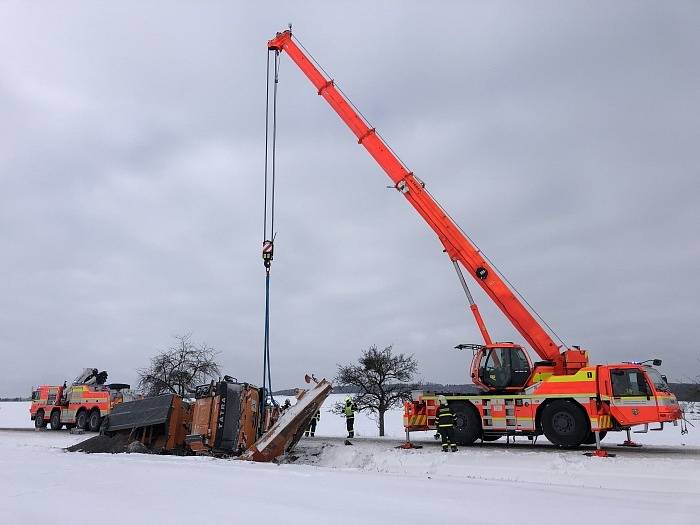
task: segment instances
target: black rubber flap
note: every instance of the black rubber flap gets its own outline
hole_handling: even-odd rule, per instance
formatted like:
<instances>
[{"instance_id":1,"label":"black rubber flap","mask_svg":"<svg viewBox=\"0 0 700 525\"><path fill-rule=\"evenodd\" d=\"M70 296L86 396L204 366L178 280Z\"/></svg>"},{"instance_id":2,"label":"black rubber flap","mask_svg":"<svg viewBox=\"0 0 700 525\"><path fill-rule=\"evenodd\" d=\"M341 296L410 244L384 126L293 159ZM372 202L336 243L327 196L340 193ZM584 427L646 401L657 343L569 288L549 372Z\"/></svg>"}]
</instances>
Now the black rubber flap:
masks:
<instances>
[{"instance_id":1,"label":"black rubber flap","mask_svg":"<svg viewBox=\"0 0 700 525\"><path fill-rule=\"evenodd\" d=\"M220 405L220 412L217 419L217 431L214 446L216 450L228 452L235 452L238 446L238 437L240 425L241 410L240 412L241 394L243 390L242 385L234 383L223 382L219 384L218 394L221 396Z\"/></svg>"},{"instance_id":2,"label":"black rubber flap","mask_svg":"<svg viewBox=\"0 0 700 525\"><path fill-rule=\"evenodd\" d=\"M167 394L158 396L119 404L110 412L107 431L115 431L161 424L167 422L170 414L170 409L174 398L174 394Z\"/></svg>"}]
</instances>

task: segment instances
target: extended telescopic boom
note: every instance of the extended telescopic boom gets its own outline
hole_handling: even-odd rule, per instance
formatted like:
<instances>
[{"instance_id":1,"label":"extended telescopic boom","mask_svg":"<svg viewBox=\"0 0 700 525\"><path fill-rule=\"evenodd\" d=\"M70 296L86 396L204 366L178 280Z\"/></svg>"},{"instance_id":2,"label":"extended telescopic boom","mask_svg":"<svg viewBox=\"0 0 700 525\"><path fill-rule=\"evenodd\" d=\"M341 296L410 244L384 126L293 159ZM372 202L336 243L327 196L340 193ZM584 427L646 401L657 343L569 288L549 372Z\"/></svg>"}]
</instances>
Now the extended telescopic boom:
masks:
<instances>
[{"instance_id":1,"label":"extended telescopic boom","mask_svg":"<svg viewBox=\"0 0 700 525\"><path fill-rule=\"evenodd\" d=\"M409 171L379 136L352 106L330 79L325 76L295 41L290 30L278 34L268 44L268 49L277 53L284 51L302 71L322 96L356 136L359 144L363 146L391 179L396 189L400 191L438 236L452 262L458 261L465 268L541 358L554 362L555 370L564 374L568 368L566 362L566 352L560 354L559 348L548 334L519 300L491 266L447 214L425 189L424 183ZM472 305L480 329L488 345L490 340L476 308Z\"/></svg>"}]
</instances>

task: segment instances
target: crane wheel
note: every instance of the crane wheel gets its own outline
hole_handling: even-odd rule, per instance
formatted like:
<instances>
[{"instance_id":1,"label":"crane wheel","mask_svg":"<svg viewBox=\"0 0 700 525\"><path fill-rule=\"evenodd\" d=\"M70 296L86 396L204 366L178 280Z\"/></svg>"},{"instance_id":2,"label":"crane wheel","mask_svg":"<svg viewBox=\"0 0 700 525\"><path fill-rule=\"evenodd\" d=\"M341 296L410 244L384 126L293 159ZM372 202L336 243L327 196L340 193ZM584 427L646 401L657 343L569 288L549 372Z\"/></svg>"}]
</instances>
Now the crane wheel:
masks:
<instances>
[{"instance_id":1,"label":"crane wheel","mask_svg":"<svg viewBox=\"0 0 700 525\"><path fill-rule=\"evenodd\" d=\"M34 419L35 427L36 428L43 428L47 425L44 419L44 411L42 410L38 410L35 415L35 421Z\"/></svg>"},{"instance_id":2,"label":"crane wheel","mask_svg":"<svg viewBox=\"0 0 700 525\"><path fill-rule=\"evenodd\" d=\"M87 427L88 421L87 412L84 410L80 410L77 415L76 418L76 426L78 429L85 430Z\"/></svg>"},{"instance_id":3,"label":"crane wheel","mask_svg":"<svg viewBox=\"0 0 700 525\"><path fill-rule=\"evenodd\" d=\"M594 444L596 443L595 436L594 432L592 430L583 442L583 444L590 445ZM607 435L607 431L604 431L604 430L599 432L599 435L601 442L606 435Z\"/></svg>"},{"instance_id":4,"label":"crane wheel","mask_svg":"<svg viewBox=\"0 0 700 525\"><path fill-rule=\"evenodd\" d=\"M60 411L58 410L54 410L51 414L50 419L51 430L60 430L63 426L63 425L60 420Z\"/></svg>"},{"instance_id":5,"label":"crane wheel","mask_svg":"<svg viewBox=\"0 0 700 525\"><path fill-rule=\"evenodd\" d=\"M481 421L475 408L471 403L465 402L453 402L448 404L454 414L455 420L454 430L456 443L461 446L469 445L481 437L482 433Z\"/></svg>"},{"instance_id":6,"label":"crane wheel","mask_svg":"<svg viewBox=\"0 0 700 525\"><path fill-rule=\"evenodd\" d=\"M581 445L591 433L586 413L581 406L570 400L554 400L546 405L542 411L541 416L541 425L546 438L555 445L566 448L575 448Z\"/></svg>"},{"instance_id":7,"label":"crane wheel","mask_svg":"<svg viewBox=\"0 0 700 525\"><path fill-rule=\"evenodd\" d=\"M100 413L98 409L91 411L88 420L88 427L91 432L97 432L100 430L101 420Z\"/></svg>"}]
</instances>

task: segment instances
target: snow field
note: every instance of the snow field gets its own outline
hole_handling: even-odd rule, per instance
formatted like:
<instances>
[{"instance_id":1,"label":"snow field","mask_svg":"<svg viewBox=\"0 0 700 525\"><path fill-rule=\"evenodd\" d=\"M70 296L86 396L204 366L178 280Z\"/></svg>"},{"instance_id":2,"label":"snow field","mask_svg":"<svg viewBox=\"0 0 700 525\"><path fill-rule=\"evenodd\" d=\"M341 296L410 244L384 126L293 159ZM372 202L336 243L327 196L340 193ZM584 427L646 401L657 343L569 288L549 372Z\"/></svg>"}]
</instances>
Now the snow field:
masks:
<instances>
[{"instance_id":1,"label":"snow field","mask_svg":"<svg viewBox=\"0 0 700 525\"><path fill-rule=\"evenodd\" d=\"M189 524L221 519L230 522L254 520L259 523L302 524L332 520L333 524L416 523L467 523L512 524L515 518L520 522L590 524L593 519L620 524L669 523L682 525L700 523L700 427L681 437L678 427L636 436L646 446L641 449L617 449L614 445L625 437L614 433L605 440L616 458L588 458L579 451L560 451L543 441L533 448L524 439L508 447L503 440L481 446L463 447L456 453L442 453L430 434L422 435L424 449L406 451L394 449L398 439L378 439L375 422L360 413L356 419L357 438L352 446L344 446L345 419L329 412L333 404L345 396L335 394L324 404L316 438L302 440L292 455L278 465L194 457L65 453L63 448L87 438L62 432L0 432L0 524L34 524L60 514L72 523L94 523L93 514L127 523ZM0 403L0 427L31 427L27 403ZM401 411L394 411L387 416L387 433L402 439ZM76 482L80 484L80 497L75 497Z\"/></svg>"}]
</instances>

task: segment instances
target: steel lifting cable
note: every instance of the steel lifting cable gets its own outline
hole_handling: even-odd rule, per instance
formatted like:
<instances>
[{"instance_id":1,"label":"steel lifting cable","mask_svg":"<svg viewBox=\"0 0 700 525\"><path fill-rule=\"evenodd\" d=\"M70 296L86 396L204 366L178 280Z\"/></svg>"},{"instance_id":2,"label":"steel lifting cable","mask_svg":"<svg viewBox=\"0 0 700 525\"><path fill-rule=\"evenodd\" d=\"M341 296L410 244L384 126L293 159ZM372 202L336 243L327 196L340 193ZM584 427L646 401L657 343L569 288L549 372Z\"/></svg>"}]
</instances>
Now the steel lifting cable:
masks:
<instances>
[{"instance_id":1,"label":"steel lifting cable","mask_svg":"<svg viewBox=\"0 0 700 525\"><path fill-rule=\"evenodd\" d=\"M264 184L264 207L262 257L266 272L265 289L265 310L263 360L263 373L262 388L264 397L263 402L269 397L273 405L277 404L272 395L271 369L270 358L270 271L273 258L273 246L275 234L274 224L276 168L275 162L276 138L277 92L279 65L279 51L275 51L274 60L274 69L272 101L272 129L270 133L270 52L268 51L267 61L266 82L265 139ZM268 215L270 219L268 230Z\"/></svg>"}]
</instances>

